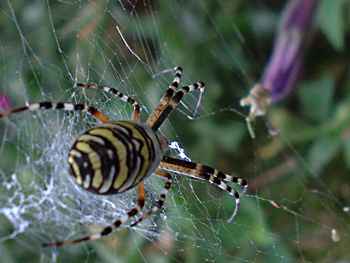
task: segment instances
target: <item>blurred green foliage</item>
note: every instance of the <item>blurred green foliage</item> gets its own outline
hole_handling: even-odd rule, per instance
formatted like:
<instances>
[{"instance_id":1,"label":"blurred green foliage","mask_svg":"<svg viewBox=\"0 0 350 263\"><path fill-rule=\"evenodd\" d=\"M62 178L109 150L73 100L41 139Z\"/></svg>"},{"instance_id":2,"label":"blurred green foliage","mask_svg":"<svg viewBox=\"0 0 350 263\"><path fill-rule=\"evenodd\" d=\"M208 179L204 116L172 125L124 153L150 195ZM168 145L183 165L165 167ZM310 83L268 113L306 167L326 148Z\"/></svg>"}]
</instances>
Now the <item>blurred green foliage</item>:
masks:
<instances>
[{"instance_id":1,"label":"blurred green foliage","mask_svg":"<svg viewBox=\"0 0 350 263\"><path fill-rule=\"evenodd\" d=\"M199 79L206 81L207 87L201 117L191 121L179 111L172 116L165 133L182 143L192 159L245 177L251 182L250 196L242 198L241 210L234 224L225 223L232 208L232 199L204 184L193 183L197 198L186 181L181 181L189 195L184 199L172 192L177 205L166 208L167 219L164 228L177 231L164 231L158 240L148 240L134 230L123 230L106 239L80 246L63 248L57 251L58 262L229 262L336 262L349 258L349 216L342 211L350 197L348 174L350 167L350 128L349 27L349 3L344 0L335 1L323 0L317 14L316 25L306 54L304 72L294 92L282 102L272 107L268 116L273 126L280 130L280 135L272 138L268 135L264 120L258 119L255 128L258 139L252 140L248 135L241 109L237 103L259 79L273 47L274 36L285 1L268 0L246 1L242 0L230 1L148 1L146 6L143 1L20 1L7 0L0 3L0 92L10 97L13 105L22 105L25 100L39 101L43 94L60 101L71 97L73 81L68 76L66 64L77 77L84 79L86 72L73 72L77 64L89 70L90 80L118 86L118 72L132 72L122 88L136 96L150 109L157 103L171 77L154 81L148 70L132 56L116 33L115 24L119 24L133 49L156 71L179 65L184 67L185 83ZM1 262L38 262L53 259L51 252L14 239L0 244ZM9 143L2 149L1 168L5 170L9 168L16 152L13 145ZM341 242L332 242L331 225L340 233ZM282 208L278 209L263 198L277 201ZM115 68L104 70L109 59ZM2 228L1 233L9 233L11 226ZM195 98L189 97L185 105L191 105ZM133 2L138 2L134 9L129 4ZM63 53L58 52L57 39ZM205 200L199 205L197 199ZM124 54L121 58L115 52ZM124 2L124 10L119 7Z\"/></svg>"}]
</instances>

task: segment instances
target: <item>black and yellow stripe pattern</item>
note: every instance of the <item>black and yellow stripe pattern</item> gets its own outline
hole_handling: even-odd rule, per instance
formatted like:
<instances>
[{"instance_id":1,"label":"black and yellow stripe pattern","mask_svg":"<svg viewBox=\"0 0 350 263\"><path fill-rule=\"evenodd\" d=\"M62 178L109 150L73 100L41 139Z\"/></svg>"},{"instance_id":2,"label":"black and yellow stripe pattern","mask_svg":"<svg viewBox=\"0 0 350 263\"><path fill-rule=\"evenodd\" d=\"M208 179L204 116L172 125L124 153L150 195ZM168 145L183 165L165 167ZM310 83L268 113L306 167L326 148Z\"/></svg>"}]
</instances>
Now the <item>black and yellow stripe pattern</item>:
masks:
<instances>
[{"instance_id":1,"label":"black and yellow stripe pattern","mask_svg":"<svg viewBox=\"0 0 350 263\"><path fill-rule=\"evenodd\" d=\"M71 174L74 178L77 184L89 191L99 194L113 194L120 193L132 188L154 172L159 165L162 155L161 147L158 139L155 133L147 126L130 121L119 121L92 128L78 137L70 150L68 161L70 166Z\"/></svg>"},{"instance_id":2,"label":"black and yellow stripe pattern","mask_svg":"<svg viewBox=\"0 0 350 263\"><path fill-rule=\"evenodd\" d=\"M4 112L0 112L0 118L6 117L12 114L28 111L50 110L50 109L66 111L87 112L89 113L103 123L105 123L109 121L108 117L94 107L88 105L84 103L79 103L75 104L67 102L61 102L41 101L43 102L28 104L25 106L14 108Z\"/></svg>"}]
</instances>

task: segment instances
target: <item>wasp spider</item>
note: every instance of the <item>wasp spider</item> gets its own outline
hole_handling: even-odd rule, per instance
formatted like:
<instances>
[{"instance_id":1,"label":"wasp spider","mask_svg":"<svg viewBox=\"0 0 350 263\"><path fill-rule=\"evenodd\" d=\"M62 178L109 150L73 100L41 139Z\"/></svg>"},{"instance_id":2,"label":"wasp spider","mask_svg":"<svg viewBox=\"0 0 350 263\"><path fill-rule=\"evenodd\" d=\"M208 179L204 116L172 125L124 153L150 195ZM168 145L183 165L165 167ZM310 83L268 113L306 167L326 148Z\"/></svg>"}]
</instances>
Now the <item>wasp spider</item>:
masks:
<instances>
[{"instance_id":1,"label":"wasp spider","mask_svg":"<svg viewBox=\"0 0 350 263\"><path fill-rule=\"evenodd\" d=\"M240 186L244 192L247 188L247 183L244 179L226 174L218 170L202 164L178 159L164 155L168 147L167 140L157 132L159 128L168 116L177 106L186 94L193 91L199 91L201 96L204 91L204 83L199 81L187 86L179 87L182 74L182 68L176 66L174 79L161 99L159 104L143 124L140 120L141 111L139 103L132 98L123 94L116 89L105 86L100 86L94 83L77 83L78 88L98 89L111 94L123 101L133 105L133 110L131 120L109 121L108 117L94 107L84 104L76 104L61 102L54 103L48 101L30 104L22 107L11 109L6 112L0 113L0 118L15 113L26 111L32 111L52 109L67 111L75 111L88 112L99 120L102 124L88 130L77 138L69 151L68 160L71 175L76 183L86 190L99 195L106 195L122 193L132 188L137 187L137 201L135 207L106 227L99 233L72 240L59 241L43 244L44 246L55 247L91 240L95 240L110 234L130 219L134 219L130 226L135 226L143 220L161 209L172 183L172 177L170 172L205 181L233 196L235 203L235 208L231 220L237 214L240 202L239 193L225 182L231 182ZM149 176L154 174L165 179L165 185L158 198L149 210L142 212L145 202L144 180Z\"/></svg>"}]
</instances>

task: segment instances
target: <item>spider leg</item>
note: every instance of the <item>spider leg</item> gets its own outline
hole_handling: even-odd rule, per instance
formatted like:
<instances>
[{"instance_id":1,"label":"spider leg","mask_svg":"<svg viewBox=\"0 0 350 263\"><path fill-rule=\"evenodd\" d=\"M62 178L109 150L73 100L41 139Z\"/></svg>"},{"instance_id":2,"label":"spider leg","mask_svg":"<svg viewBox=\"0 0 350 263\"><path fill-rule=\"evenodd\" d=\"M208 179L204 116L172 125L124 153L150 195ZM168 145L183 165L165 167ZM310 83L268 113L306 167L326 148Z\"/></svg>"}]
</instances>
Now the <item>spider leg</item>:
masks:
<instances>
[{"instance_id":1,"label":"spider leg","mask_svg":"<svg viewBox=\"0 0 350 263\"><path fill-rule=\"evenodd\" d=\"M245 192L248 186L247 181L239 177L228 175L211 167L199 163L195 163L183 160L165 156L161 162L159 168L167 171L172 172L190 177L195 179L202 180L206 181L220 189L226 192L235 198L235 202L236 204L235 209L232 215L228 221L231 222L234 218L239 210L240 202L240 196L238 192L224 182L225 181L234 183L238 185L242 188L243 192Z\"/></svg>"},{"instance_id":2,"label":"spider leg","mask_svg":"<svg viewBox=\"0 0 350 263\"><path fill-rule=\"evenodd\" d=\"M114 220L113 224L102 229L103 230L99 233L85 236L81 238L72 240L56 241L57 242L45 243L41 245L44 247L59 247L70 244L75 244L91 240L95 240L101 238L110 234L116 229L118 228L127 222L127 220L137 215L141 211L144 206L145 202L145 195L144 184L142 181L138 186L137 193L138 191L137 204L134 208L130 209L127 213L115 221Z\"/></svg>"},{"instance_id":3,"label":"spider leg","mask_svg":"<svg viewBox=\"0 0 350 263\"><path fill-rule=\"evenodd\" d=\"M25 106L20 107L11 109L5 112L0 112L0 118L6 117L12 114L27 111L31 111L46 110L50 109L68 111L78 111L87 112L94 116L96 118L103 123L105 123L109 121L108 117L94 107L90 106L86 104L78 104L63 102L56 102L44 101L42 102L28 104Z\"/></svg>"},{"instance_id":4,"label":"spider leg","mask_svg":"<svg viewBox=\"0 0 350 263\"><path fill-rule=\"evenodd\" d=\"M199 90L201 94L197 104L196 106L195 113L197 112L205 87L205 85L201 80L190 85L182 87L180 90L176 91L172 97L171 97L170 101L159 110L158 111L158 106L156 109L151 115L146 122L148 126L149 126L155 131L159 130L158 129L169 115L178 105L186 94L195 90ZM159 104L162 105L162 102Z\"/></svg>"},{"instance_id":5,"label":"spider leg","mask_svg":"<svg viewBox=\"0 0 350 263\"><path fill-rule=\"evenodd\" d=\"M153 127L154 125L157 121L162 112L166 111L169 103L171 99L179 85L182 77L183 71L181 67L176 67L174 68L175 74L175 76L172 82L160 100L159 104L153 111L149 116L146 122L148 126Z\"/></svg>"},{"instance_id":6,"label":"spider leg","mask_svg":"<svg viewBox=\"0 0 350 263\"><path fill-rule=\"evenodd\" d=\"M144 183L143 181L139 183L137 187L138 194L137 203L139 207L139 210L142 210L144 206L145 202L145 194Z\"/></svg>"},{"instance_id":7,"label":"spider leg","mask_svg":"<svg viewBox=\"0 0 350 263\"><path fill-rule=\"evenodd\" d=\"M92 89L96 89L104 91L104 92L112 94L117 98L123 101L132 105L133 106L132 119L133 120L138 120L140 119L141 109L140 104L134 99L124 94L118 90L114 88L106 86L102 86L95 83L77 83L77 86L81 88Z\"/></svg>"},{"instance_id":8,"label":"spider leg","mask_svg":"<svg viewBox=\"0 0 350 263\"><path fill-rule=\"evenodd\" d=\"M172 177L169 173L159 169L154 173L158 176L163 177L167 180L166 181L164 187L161 192L158 199L157 199L152 207L141 215L137 220L129 226L133 227L137 225L144 220L160 210L163 206L165 202L166 198L167 195L171 187L172 183Z\"/></svg>"}]
</instances>

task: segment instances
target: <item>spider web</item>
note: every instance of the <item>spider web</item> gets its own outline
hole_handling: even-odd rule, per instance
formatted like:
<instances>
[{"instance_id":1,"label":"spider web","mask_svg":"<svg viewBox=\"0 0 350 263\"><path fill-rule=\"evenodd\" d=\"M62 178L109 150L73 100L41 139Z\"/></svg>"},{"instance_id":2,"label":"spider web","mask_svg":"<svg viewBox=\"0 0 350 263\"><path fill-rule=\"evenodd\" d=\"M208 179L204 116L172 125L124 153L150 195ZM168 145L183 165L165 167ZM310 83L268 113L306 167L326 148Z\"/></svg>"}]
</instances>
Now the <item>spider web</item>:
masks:
<instances>
[{"instance_id":1,"label":"spider web","mask_svg":"<svg viewBox=\"0 0 350 263\"><path fill-rule=\"evenodd\" d=\"M257 40L253 46L241 32L239 20L229 20L219 14L242 8L240 2L228 4L223 1L164 2L143 0L113 1L21 1L7 0L0 4L3 37L0 41L1 93L9 96L12 106L43 100L86 102L97 107L113 119L130 119L131 108L105 94L80 90L74 85L77 81L86 82L90 81L115 87L141 101L144 116L151 112L172 79L172 74L163 72L178 65L184 68L184 84L202 79L208 86L199 118L191 116L198 98L196 94L190 95L161 130L171 141L173 155L208 163L228 172L240 173L252 182L252 192L242 197L240 213L233 224L226 222L233 208L233 200L203 184L177 176L164 211L136 228L118 232L102 241L59 249L41 249L40 244L49 240L71 239L95 232L112 222L134 205L135 191L115 196L100 197L83 191L70 180L67 171L67 153L76 136L97 122L86 115L45 112L19 114L1 122L0 177L1 250L4 258L32 258L32 262L55 262L67 259L71 262L126 262L136 258L145 262L163 261L212 262L289 262L308 259L318 245L330 250L328 258L336 258L337 251L345 250L348 239L347 215L348 209L327 182L319 176L319 167L315 167L303 150L296 147L291 139L282 132L272 139L264 129L264 122L257 126L258 139L250 141L245 125L243 112L238 106L239 98L246 94L263 68L265 56ZM163 182L151 177L146 182L148 208L160 190ZM262 11L256 21L269 26L269 17ZM286 149L272 158L268 157L278 145L287 145ZM223 148L218 158L213 143L217 143ZM284 110L276 110L271 116L283 116ZM268 8L262 0L254 8ZM215 131L207 126L208 121L216 124ZM288 179L276 180L282 174L289 174ZM230 21L225 28L220 18ZM235 170L239 161L244 165ZM213 103L220 99L219 108ZM216 74L228 79L217 79ZM200 146L194 146L192 141L197 141ZM258 61L248 65L246 61ZM320 206L324 212L318 212Z\"/></svg>"}]
</instances>

